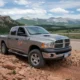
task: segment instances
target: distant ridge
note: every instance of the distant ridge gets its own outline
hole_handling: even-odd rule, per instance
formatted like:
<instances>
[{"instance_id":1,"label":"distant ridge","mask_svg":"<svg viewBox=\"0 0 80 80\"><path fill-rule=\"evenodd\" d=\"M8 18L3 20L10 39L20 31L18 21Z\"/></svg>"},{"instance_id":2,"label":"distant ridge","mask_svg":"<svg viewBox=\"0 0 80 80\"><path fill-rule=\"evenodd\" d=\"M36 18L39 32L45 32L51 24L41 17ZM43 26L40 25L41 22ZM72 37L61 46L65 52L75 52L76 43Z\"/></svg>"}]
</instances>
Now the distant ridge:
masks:
<instances>
[{"instance_id":1,"label":"distant ridge","mask_svg":"<svg viewBox=\"0 0 80 80\"><path fill-rule=\"evenodd\" d=\"M29 25L38 25L42 24L43 26L43 24L52 25L80 25L80 19L75 19L67 18L57 17L59 18L51 17L47 19L43 19L35 18L26 17L24 18L17 19L18 22Z\"/></svg>"}]
</instances>

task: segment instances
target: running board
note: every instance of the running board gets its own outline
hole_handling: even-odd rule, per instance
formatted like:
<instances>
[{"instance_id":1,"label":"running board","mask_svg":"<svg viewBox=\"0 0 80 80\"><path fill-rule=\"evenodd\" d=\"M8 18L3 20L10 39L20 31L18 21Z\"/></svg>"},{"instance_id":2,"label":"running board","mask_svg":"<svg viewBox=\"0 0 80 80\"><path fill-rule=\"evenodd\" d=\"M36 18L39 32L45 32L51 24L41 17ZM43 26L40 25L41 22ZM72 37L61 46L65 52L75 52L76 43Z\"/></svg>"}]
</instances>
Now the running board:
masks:
<instances>
[{"instance_id":1,"label":"running board","mask_svg":"<svg viewBox=\"0 0 80 80\"><path fill-rule=\"evenodd\" d=\"M25 57L28 57L28 55L20 52L17 52L13 50L9 50L9 52L10 52L17 55Z\"/></svg>"}]
</instances>

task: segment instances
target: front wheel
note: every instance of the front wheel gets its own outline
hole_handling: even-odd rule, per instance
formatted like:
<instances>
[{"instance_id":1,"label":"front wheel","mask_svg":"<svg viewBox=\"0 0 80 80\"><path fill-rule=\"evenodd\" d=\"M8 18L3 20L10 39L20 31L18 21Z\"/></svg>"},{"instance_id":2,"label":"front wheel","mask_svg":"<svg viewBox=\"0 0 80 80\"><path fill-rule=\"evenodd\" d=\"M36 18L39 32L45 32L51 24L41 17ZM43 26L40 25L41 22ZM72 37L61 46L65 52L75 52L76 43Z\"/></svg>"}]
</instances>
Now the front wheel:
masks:
<instances>
[{"instance_id":1,"label":"front wheel","mask_svg":"<svg viewBox=\"0 0 80 80\"><path fill-rule=\"evenodd\" d=\"M33 50L29 53L28 60L31 66L35 67L36 68L40 68L44 66L45 62L42 55L40 51L36 49Z\"/></svg>"},{"instance_id":2,"label":"front wheel","mask_svg":"<svg viewBox=\"0 0 80 80\"><path fill-rule=\"evenodd\" d=\"M1 43L1 53L3 54L7 54L8 53L8 49L5 43Z\"/></svg>"}]
</instances>

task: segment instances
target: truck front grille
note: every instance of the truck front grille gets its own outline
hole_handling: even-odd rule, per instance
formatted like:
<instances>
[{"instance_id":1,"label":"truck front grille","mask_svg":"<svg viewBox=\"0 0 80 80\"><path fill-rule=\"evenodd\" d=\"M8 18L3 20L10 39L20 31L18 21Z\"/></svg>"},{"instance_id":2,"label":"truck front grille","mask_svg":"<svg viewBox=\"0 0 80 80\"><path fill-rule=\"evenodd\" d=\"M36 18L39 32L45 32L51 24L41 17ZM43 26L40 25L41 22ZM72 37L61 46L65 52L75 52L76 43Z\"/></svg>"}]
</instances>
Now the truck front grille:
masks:
<instances>
[{"instance_id":1,"label":"truck front grille","mask_svg":"<svg viewBox=\"0 0 80 80\"><path fill-rule=\"evenodd\" d=\"M69 45L69 43L65 43L65 47L68 47Z\"/></svg>"},{"instance_id":2,"label":"truck front grille","mask_svg":"<svg viewBox=\"0 0 80 80\"><path fill-rule=\"evenodd\" d=\"M62 48L69 47L70 41L69 39L65 39L63 40L59 40L55 41L55 46L53 47L58 48Z\"/></svg>"},{"instance_id":3,"label":"truck front grille","mask_svg":"<svg viewBox=\"0 0 80 80\"><path fill-rule=\"evenodd\" d=\"M58 40L54 43L63 43L63 40Z\"/></svg>"},{"instance_id":4,"label":"truck front grille","mask_svg":"<svg viewBox=\"0 0 80 80\"><path fill-rule=\"evenodd\" d=\"M55 48L62 48L63 46L63 44L57 44L56 43Z\"/></svg>"},{"instance_id":5,"label":"truck front grille","mask_svg":"<svg viewBox=\"0 0 80 80\"><path fill-rule=\"evenodd\" d=\"M64 39L66 40L64 41L69 43L71 41L68 39Z\"/></svg>"}]
</instances>

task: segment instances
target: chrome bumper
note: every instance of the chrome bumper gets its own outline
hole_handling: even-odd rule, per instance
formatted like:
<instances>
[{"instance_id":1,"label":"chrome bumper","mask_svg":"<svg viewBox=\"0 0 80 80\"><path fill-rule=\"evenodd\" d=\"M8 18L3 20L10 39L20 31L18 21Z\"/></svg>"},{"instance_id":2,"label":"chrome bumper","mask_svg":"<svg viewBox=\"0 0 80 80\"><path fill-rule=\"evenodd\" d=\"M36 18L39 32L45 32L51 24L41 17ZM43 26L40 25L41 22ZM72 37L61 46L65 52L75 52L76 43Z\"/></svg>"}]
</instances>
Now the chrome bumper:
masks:
<instances>
[{"instance_id":1,"label":"chrome bumper","mask_svg":"<svg viewBox=\"0 0 80 80\"><path fill-rule=\"evenodd\" d=\"M42 52L43 58L47 59L51 59L62 58L60 57L66 58L70 56L71 55L71 51L68 52L60 54L52 53L48 53Z\"/></svg>"}]
</instances>

